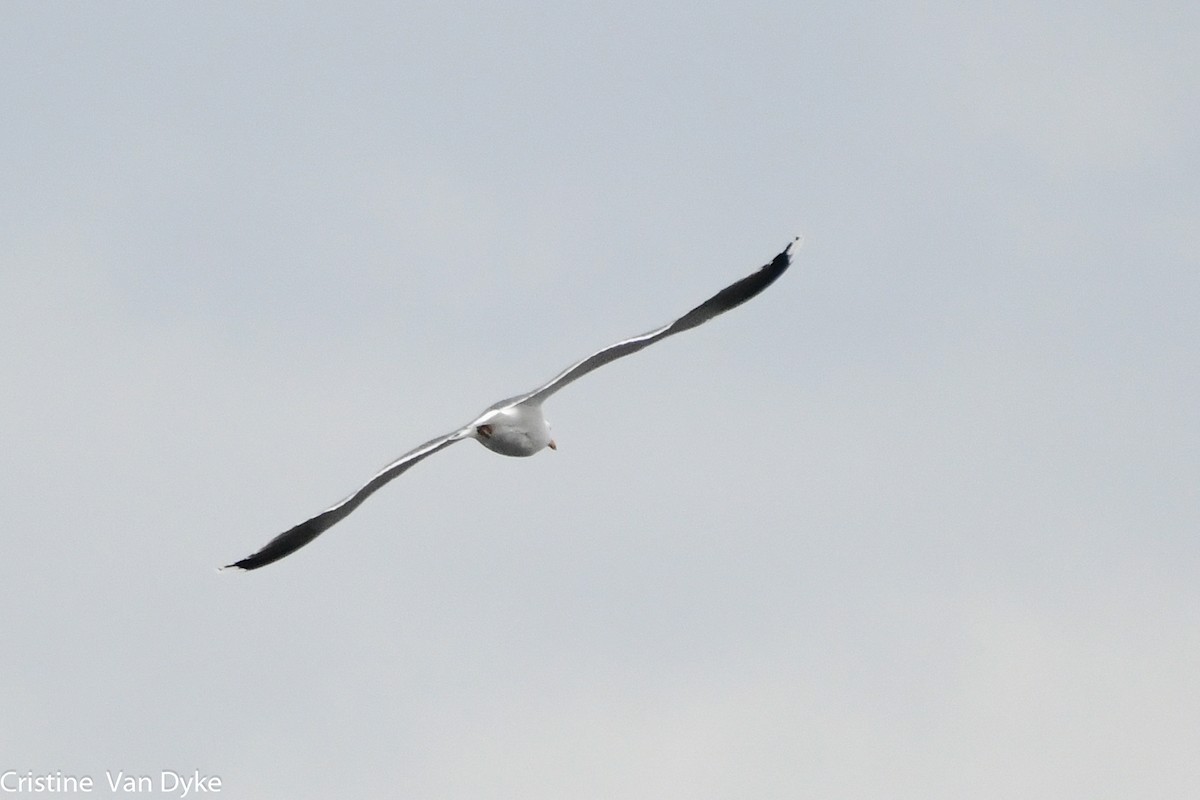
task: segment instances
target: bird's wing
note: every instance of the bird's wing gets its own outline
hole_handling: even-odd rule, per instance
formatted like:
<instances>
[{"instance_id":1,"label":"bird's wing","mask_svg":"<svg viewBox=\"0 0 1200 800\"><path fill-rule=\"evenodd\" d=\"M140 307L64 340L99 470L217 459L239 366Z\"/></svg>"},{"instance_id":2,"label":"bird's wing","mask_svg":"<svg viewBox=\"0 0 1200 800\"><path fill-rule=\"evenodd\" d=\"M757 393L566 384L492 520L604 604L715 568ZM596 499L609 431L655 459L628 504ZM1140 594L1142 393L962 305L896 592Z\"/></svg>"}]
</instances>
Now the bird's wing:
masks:
<instances>
[{"instance_id":1,"label":"bird's wing","mask_svg":"<svg viewBox=\"0 0 1200 800\"><path fill-rule=\"evenodd\" d=\"M288 555L307 544L323 532L350 514L369 496L381 487L427 457L464 438L470 433L470 426L431 440L408 452L383 468L362 487L336 504L315 516L276 536L257 552L226 567L244 570L253 570L270 564Z\"/></svg>"},{"instance_id":2,"label":"bird's wing","mask_svg":"<svg viewBox=\"0 0 1200 800\"><path fill-rule=\"evenodd\" d=\"M619 358L636 352L666 337L695 327L755 297L775 281L790 265L793 246L800 240L798 236L773 260L752 274L726 287L713 296L674 321L650 331L613 344L596 352L568 367L544 385L526 394L511 399L504 404L527 403L539 404L564 386L594 370Z\"/></svg>"}]
</instances>

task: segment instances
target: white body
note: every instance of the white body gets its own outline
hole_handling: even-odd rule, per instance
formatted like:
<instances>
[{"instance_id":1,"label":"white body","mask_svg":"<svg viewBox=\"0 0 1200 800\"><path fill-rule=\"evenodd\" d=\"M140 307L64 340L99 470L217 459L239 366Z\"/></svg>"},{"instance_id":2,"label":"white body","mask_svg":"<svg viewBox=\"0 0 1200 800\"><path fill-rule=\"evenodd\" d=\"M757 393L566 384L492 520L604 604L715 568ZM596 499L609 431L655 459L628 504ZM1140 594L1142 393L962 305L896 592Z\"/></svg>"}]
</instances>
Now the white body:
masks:
<instances>
[{"instance_id":1,"label":"white body","mask_svg":"<svg viewBox=\"0 0 1200 800\"><path fill-rule=\"evenodd\" d=\"M472 427L472 436L491 451L504 455L522 457L530 456L553 444L550 427L542 413L540 405L524 403L514 405L492 411L480 417Z\"/></svg>"}]
</instances>

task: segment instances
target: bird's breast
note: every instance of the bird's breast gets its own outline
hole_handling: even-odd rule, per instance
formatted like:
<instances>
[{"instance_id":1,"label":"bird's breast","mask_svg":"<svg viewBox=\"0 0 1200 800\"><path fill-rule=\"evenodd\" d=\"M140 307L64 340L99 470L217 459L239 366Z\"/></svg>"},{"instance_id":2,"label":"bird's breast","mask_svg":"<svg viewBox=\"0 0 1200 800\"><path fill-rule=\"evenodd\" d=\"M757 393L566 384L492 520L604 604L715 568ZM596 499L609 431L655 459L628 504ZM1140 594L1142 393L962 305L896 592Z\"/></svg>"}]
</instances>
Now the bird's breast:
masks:
<instances>
[{"instance_id":1,"label":"bird's breast","mask_svg":"<svg viewBox=\"0 0 1200 800\"><path fill-rule=\"evenodd\" d=\"M520 457L531 456L546 447L551 440L550 428L539 407L518 404L483 415L475 429L475 438L490 450L504 455Z\"/></svg>"},{"instance_id":2,"label":"bird's breast","mask_svg":"<svg viewBox=\"0 0 1200 800\"><path fill-rule=\"evenodd\" d=\"M548 444L548 440L542 441L540 437L534 435L528 430L497 425L491 425L490 435L485 436L481 435L476 437L483 445L494 452L507 456L524 457L533 455L542 449Z\"/></svg>"}]
</instances>

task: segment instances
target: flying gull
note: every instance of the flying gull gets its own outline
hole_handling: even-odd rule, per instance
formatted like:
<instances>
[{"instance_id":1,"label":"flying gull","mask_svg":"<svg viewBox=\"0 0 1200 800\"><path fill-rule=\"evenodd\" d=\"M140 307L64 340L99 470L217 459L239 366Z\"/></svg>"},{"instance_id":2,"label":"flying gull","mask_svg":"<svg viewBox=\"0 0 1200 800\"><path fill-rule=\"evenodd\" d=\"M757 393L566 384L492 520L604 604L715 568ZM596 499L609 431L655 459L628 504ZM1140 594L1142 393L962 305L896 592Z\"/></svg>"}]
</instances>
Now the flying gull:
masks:
<instances>
[{"instance_id":1,"label":"flying gull","mask_svg":"<svg viewBox=\"0 0 1200 800\"><path fill-rule=\"evenodd\" d=\"M448 434L437 437L411 450L383 468L357 491L313 517L276 536L257 552L226 567L244 570L254 570L272 563L296 551L354 511L366 498L422 460L463 439L473 438L490 450L503 455L524 457L533 455L546 447L557 449L549 424L542 412L542 403L561 388L592 371L619 358L636 352L664 338L693 328L751 299L763 291L788 269L798 236L773 260L752 274L730 285L674 321L655 329L608 346L571 365L539 388L495 403L466 425Z\"/></svg>"}]
</instances>

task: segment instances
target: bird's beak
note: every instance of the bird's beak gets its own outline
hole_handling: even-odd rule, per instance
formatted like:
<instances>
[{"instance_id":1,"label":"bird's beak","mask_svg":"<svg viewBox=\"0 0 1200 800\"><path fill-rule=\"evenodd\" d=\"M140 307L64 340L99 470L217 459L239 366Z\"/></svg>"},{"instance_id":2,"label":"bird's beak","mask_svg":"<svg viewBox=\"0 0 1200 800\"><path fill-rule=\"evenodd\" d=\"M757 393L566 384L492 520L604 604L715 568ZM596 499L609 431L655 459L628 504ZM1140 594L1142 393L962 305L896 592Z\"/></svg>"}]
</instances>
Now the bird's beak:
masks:
<instances>
[{"instance_id":1,"label":"bird's beak","mask_svg":"<svg viewBox=\"0 0 1200 800\"><path fill-rule=\"evenodd\" d=\"M548 447L553 450L557 450L557 446L555 441L551 440L548 444Z\"/></svg>"}]
</instances>

